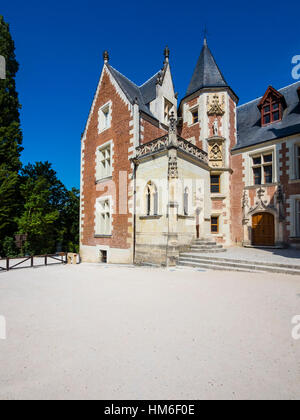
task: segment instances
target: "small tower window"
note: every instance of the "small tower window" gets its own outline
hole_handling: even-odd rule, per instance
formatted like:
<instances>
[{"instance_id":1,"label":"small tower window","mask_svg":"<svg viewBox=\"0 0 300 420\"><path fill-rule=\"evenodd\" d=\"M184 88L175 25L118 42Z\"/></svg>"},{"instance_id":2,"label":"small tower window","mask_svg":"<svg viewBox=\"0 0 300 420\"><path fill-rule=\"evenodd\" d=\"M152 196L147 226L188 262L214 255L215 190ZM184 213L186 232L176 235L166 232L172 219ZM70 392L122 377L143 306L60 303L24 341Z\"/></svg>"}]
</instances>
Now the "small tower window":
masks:
<instances>
[{"instance_id":1,"label":"small tower window","mask_svg":"<svg viewBox=\"0 0 300 420\"><path fill-rule=\"evenodd\" d=\"M212 175L211 176L211 193L220 193L220 175L214 175L216 174Z\"/></svg>"},{"instance_id":2,"label":"small tower window","mask_svg":"<svg viewBox=\"0 0 300 420\"><path fill-rule=\"evenodd\" d=\"M219 216L212 216L211 219L211 233L219 233Z\"/></svg>"},{"instance_id":3,"label":"small tower window","mask_svg":"<svg viewBox=\"0 0 300 420\"><path fill-rule=\"evenodd\" d=\"M194 124L198 123L199 119L198 110L193 110L192 113L192 124Z\"/></svg>"}]
</instances>

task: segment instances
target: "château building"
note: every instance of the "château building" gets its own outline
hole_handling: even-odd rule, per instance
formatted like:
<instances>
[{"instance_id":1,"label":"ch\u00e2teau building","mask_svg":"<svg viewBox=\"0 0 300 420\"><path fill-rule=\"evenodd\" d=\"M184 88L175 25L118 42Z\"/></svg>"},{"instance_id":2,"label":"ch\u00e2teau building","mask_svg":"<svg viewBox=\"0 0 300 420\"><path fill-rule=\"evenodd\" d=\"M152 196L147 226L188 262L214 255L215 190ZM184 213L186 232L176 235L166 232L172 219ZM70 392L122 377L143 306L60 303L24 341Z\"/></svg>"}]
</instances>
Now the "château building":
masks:
<instances>
[{"instance_id":1,"label":"ch\u00e2teau building","mask_svg":"<svg viewBox=\"0 0 300 420\"><path fill-rule=\"evenodd\" d=\"M196 238L212 240L223 246L296 247L300 245L300 82L278 90L270 85L260 98L238 107L238 96L224 78L205 40L203 47L185 96L179 103L174 88L169 59L169 49L165 48L163 68L141 86L135 84L110 65L108 53L104 52L104 65L82 139L81 150L81 226L80 253L83 261L118 263L149 263L175 266L180 253L188 249Z\"/></svg>"}]
</instances>

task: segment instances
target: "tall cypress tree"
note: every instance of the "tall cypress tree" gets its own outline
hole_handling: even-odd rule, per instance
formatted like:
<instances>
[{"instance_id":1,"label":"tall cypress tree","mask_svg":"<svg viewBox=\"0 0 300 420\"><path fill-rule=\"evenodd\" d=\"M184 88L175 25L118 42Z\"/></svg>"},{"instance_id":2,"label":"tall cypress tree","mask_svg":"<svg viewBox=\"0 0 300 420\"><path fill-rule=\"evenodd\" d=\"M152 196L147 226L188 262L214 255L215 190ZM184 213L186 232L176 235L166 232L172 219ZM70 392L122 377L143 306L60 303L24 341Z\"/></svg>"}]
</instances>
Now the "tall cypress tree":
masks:
<instances>
[{"instance_id":1,"label":"tall cypress tree","mask_svg":"<svg viewBox=\"0 0 300 420\"><path fill-rule=\"evenodd\" d=\"M3 16L0 15L0 54L6 59L6 79L0 79L0 251L6 237L12 237L15 232L16 225L14 220L18 206L18 173L21 167L20 156L22 150L22 135L20 127L20 118L19 113L20 105L16 88L15 79L19 66L16 60L15 53L15 45L10 33L9 26L4 20Z\"/></svg>"}]
</instances>

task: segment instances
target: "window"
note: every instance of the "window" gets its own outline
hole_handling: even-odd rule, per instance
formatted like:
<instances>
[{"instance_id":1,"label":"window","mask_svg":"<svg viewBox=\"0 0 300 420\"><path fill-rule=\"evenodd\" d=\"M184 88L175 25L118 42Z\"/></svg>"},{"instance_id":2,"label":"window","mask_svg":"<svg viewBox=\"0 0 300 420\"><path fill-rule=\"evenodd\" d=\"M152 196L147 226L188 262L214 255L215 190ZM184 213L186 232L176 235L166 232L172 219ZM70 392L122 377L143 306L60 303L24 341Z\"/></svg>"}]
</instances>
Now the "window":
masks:
<instances>
[{"instance_id":1,"label":"window","mask_svg":"<svg viewBox=\"0 0 300 420\"><path fill-rule=\"evenodd\" d=\"M196 110L191 111L192 117L192 124L198 123L199 121L198 109Z\"/></svg>"},{"instance_id":2,"label":"window","mask_svg":"<svg viewBox=\"0 0 300 420\"><path fill-rule=\"evenodd\" d=\"M104 199L98 199L96 203L96 235L111 235L111 207L110 198L106 198Z\"/></svg>"},{"instance_id":3,"label":"window","mask_svg":"<svg viewBox=\"0 0 300 420\"><path fill-rule=\"evenodd\" d=\"M262 108L262 125L266 125L280 120L282 119L282 106L280 102L276 99L271 96L269 96L265 102Z\"/></svg>"},{"instance_id":4,"label":"window","mask_svg":"<svg viewBox=\"0 0 300 420\"><path fill-rule=\"evenodd\" d=\"M112 175L112 171L111 156L112 152L111 147L112 143L110 142L111 143L105 145L98 148L97 153L97 158L96 177L96 181L109 177Z\"/></svg>"},{"instance_id":5,"label":"window","mask_svg":"<svg viewBox=\"0 0 300 420\"><path fill-rule=\"evenodd\" d=\"M146 188L146 212L147 216L157 216L158 214L158 194L156 186L150 181L147 185Z\"/></svg>"},{"instance_id":6,"label":"window","mask_svg":"<svg viewBox=\"0 0 300 420\"><path fill-rule=\"evenodd\" d=\"M296 200L296 236L299 237L300 237L300 200Z\"/></svg>"},{"instance_id":7,"label":"window","mask_svg":"<svg viewBox=\"0 0 300 420\"><path fill-rule=\"evenodd\" d=\"M219 233L219 216L212 216L211 219L211 233Z\"/></svg>"},{"instance_id":8,"label":"window","mask_svg":"<svg viewBox=\"0 0 300 420\"><path fill-rule=\"evenodd\" d=\"M170 115L173 109L173 104L169 101L166 99L164 99L164 120L167 125L169 122Z\"/></svg>"},{"instance_id":9,"label":"window","mask_svg":"<svg viewBox=\"0 0 300 420\"><path fill-rule=\"evenodd\" d=\"M104 131L109 128L110 128L111 124L111 102L108 102L110 103L104 105L104 106L99 109L98 120L98 129L99 133Z\"/></svg>"},{"instance_id":10,"label":"window","mask_svg":"<svg viewBox=\"0 0 300 420\"><path fill-rule=\"evenodd\" d=\"M187 186L184 191L183 204L184 210L183 208L184 212L184 215L187 216L189 215L189 190Z\"/></svg>"},{"instance_id":11,"label":"window","mask_svg":"<svg viewBox=\"0 0 300 420\"><path fill-rule=\"evenodd\" d=\"M252 163L253 179L254 185L269 184L273 182L273 153L268 153L255 156L252 157Z\"/></svg>"},{"instance_id":12,"label":"window","mask_svg":"<svg viewBox=\"0 0 300 420\"><path fill-rule=\"evenodd\" d=\"M296 147L296 175L297 179L300 179L300 147L298 144Z\"/></svg>"},{"instance_id":13,"label":"window","mask_svg":"<svg viewBox=\"0 0 300 420\"><path fill-rule=\"evenodd\" d=\"M216 175L215 174L211 175L211 193L220 193L220 175Z\"/></svg>"}]
</instances>

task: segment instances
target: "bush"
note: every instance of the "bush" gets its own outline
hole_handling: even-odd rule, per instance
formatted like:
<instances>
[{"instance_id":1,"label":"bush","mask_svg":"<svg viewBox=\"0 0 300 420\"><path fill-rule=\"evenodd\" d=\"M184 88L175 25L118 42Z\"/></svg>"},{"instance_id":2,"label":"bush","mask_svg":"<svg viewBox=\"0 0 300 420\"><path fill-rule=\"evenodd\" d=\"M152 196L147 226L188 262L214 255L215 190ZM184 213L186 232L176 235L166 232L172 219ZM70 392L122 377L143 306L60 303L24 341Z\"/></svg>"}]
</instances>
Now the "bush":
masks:
<instances>
[{"instance_id":1,"label":"bush","mask_svg":"<svg viewBox=\"0 0 300 420\"><path fill-rule=\"evenodd\" d=\"M16 246L14 238L10 237L5 237L5 238L2 245L3 253L3 257L8 257L12 258L17 256L19 255L19 251Z\"/></svg>"}]
</instances>

